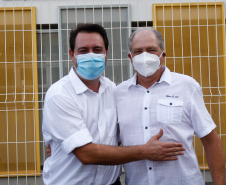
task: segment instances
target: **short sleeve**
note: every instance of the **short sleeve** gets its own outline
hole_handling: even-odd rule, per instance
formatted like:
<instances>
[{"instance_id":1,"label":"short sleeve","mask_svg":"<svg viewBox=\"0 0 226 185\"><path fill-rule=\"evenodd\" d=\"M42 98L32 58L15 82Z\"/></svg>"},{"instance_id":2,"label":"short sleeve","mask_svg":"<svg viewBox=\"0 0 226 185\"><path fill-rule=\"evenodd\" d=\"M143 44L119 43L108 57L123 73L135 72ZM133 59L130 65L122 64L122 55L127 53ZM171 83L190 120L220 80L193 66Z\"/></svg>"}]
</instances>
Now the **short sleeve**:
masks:
<instances>
[{"instance_id":1,"label":"short sleeve","mask_svg":"<svg viewBox=\"0 0 226 185\"><path fill-rule=\"evenodd\" d=\"M61 95L56 95L45 101L44 107L43 120L43 132L44 138L47 144L51 142L51 140L61 143L62 149L67 153L69 153L75 149L75 148L80 147L93 141L93 140L79 111L75 102L69 98Z\"/></svg>"},{"instance_id":2,"label":"short sleeve","mask_svg":"<svg viewBox=\"0 0 226 185\"><path fill-rule=\"evenodd\" d=\"M206 108L203 97L203 95L201 87L198 85L194 91L193 96L192 94L191 109L191 117L192 125L196 135L200 138L201 138L209 134L216 126L211 116Z\"/></svg>"}]
</instances>

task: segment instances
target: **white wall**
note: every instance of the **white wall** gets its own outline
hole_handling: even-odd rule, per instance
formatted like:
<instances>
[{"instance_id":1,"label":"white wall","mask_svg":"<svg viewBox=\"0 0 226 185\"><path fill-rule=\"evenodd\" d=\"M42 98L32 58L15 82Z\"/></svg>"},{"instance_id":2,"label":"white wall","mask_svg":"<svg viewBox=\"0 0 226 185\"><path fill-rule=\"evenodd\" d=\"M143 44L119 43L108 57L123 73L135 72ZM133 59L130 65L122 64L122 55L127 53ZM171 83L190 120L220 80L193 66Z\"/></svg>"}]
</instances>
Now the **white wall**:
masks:
<instances>
[{"instance_id":1,"label":"white wall","mask_svg":"<svg viewBox=\"0 0 226 185\"><path fill-rule=\"evenodd\" d=\"M131 9L130 8L131 21L152 21L152 4L155 3L182 3L205 2L222 2L226 3L226 0L0 0L0 7L28 7L32 6L36 7L37 24L58 24L58 7L61 6L82 6L93 5L91 6L100 5L108 5L108 6L113 4L116 5L125 4L130 5ZM225 13L226 11L226 5L225 7Z\"/></svg>"}]
</instances>

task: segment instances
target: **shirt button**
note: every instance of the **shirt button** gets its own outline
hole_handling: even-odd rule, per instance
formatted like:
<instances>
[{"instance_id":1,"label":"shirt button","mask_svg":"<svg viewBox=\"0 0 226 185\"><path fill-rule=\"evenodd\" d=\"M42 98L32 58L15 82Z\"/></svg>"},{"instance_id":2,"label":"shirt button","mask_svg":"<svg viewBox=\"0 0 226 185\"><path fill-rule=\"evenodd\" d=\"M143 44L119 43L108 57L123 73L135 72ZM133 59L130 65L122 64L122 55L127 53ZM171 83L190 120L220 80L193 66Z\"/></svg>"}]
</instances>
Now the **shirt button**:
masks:
<instances>
[{"instance_id":1,"label":"shirt button","mask_svg":"<svg viewBox=\"0 0 226 185\"><path fill-rule=\"evenodd\" d=\"M146 107L143 109L147 110L147 107Z\"/></svg>"},{"instance_id":2,"label":"shirt button","mask_svg":"<svg viewBox=\"0 0 226 185\"><path fill-rule=\"evenodd\" d=\"M172 103L169 104L172 105Z\"/></svg>"},{"instance_id":3,"label":"shirt button","mask_svg":"<svg viewBox=\"0 0 226 185\"><path fill-rule=\"evenodd\" d=\"M146 129L148 129L147 125L145 128Z\"/></svg>"},{"instance_id":4,"label":"shirt button","mask_svg":"<svg viewBox=\"0 0 226 185\"><path fill-rule=\"evenodd\" d=\"M149 93L149 91L146 92Z\"/></svg>"},{"instance_id":5,"label":"shirt button","mask_svg":"<svg viewBox=\"0 0 226 185\"><path fill-rule=\"evenodd\" d=\"M149 170L152 170L152 167L149 167Z\"/></svg>"}]
</instances>

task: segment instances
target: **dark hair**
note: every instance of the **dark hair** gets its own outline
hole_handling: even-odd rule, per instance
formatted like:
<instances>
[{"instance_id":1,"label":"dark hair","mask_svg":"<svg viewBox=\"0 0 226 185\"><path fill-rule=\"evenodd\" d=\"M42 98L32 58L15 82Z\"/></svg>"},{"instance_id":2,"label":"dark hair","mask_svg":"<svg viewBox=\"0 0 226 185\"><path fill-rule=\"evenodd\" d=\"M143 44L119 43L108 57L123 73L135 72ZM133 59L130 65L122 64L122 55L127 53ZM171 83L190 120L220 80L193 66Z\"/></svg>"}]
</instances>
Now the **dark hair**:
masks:
<instances>
[{"instance_id":1,"label":"dark hair","mask_svg":"<svg viewBox=\"0 0 226 185\"><path fill-rule=\"evenodd\" d=\"M78 24L76 28L71 30L70 35L69 41L70 45L70 49L74 52L75 42L76 37L79 32L94 33L99 33L102 37L105 45L105 49L108 50L108 47L109 43L106 31L103 27L97 24L93 24L88 23L84 24Z\"/></svg>"}]
</instances>

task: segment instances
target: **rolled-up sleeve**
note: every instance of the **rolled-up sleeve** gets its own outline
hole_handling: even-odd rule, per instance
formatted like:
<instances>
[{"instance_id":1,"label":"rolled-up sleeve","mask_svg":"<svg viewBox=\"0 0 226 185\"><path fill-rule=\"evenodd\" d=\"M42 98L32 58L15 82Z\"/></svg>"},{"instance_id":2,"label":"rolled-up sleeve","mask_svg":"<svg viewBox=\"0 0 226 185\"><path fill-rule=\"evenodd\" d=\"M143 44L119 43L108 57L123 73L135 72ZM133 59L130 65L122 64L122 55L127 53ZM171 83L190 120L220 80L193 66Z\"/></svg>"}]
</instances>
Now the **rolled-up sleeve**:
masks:
<instances>
[{"instance_id":1,"label":"rolled-up sleeve","mask_svg":"<svg viewBox=\"0 0 226 185\"><path fill-rule=\"evenodd\" d=\"M73 100L67 97L60 95L56 95L45 101L44 109L43 122L43 133L47 144L52 140L61 143L62 148L67 154L74 150L75 148L83 146L93 141L92 137L89 131L86 126L86 125L76 104Z\"/></svg>"},{"instance_id":2,"label":"rolled-up sleeve","mask_svg":"<svg viewBox=\"0 0 226 185\"><path fill-rule=\"evenodd\" d=\"M91 137L89 132L87 128L85 128L71 135L70 137L63 141L61 145L63 150L68 154L74 150L75 148L83 146L88 143L92 142L92 137Z\"/></svg>"},{"instance_id":3,"label":"rolled-up sleeve","mask_svg":"<svg viewBox=\"0 0 226 185\"><path fill-rule=\"evenodd\" d=\"M211 116L206 108L203 98L203 95L201 87L198 84L193 94L191 104L191 118L193 127L196 135L200 138L201 138L209 134L216 126Z\"/></svg>"}]
</instances>

